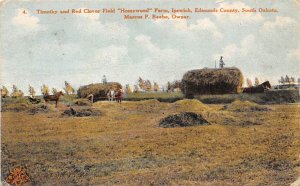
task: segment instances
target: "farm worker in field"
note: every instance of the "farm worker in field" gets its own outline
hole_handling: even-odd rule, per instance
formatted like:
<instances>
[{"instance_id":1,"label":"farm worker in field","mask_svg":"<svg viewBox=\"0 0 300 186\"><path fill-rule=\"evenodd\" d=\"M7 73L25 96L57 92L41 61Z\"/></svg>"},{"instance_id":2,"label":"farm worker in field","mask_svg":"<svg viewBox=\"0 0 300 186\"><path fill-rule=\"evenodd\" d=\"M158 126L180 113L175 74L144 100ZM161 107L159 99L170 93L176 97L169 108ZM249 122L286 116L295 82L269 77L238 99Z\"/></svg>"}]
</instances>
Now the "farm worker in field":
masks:
<instances>
[{"instance_id":1,"label":"farm worker in field","mask_svg":"<svg viewBox=\"0 0 300 186\"><path fill-rule=\"evenodd\" d=\"M118 103L121 103L122 101L123 96L124 92L124 90L120 88L121 89L118 89L116 93L115 98Z\"/></svg>"}]
</instances>

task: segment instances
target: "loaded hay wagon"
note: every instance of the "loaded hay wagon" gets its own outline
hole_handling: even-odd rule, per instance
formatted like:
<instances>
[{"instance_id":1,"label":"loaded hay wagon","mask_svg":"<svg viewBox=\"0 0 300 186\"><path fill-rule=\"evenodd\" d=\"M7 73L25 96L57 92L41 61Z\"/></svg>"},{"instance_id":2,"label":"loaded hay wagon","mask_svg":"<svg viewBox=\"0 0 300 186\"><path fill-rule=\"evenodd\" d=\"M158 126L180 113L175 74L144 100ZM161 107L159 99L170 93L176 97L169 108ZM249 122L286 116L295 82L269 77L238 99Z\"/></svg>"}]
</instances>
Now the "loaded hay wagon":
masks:
<instances>
[{"instance_id":1,"label":"loaded hay wagon","mask_svg":"<svg viewBox=\"0 0 300 186\"><path fill-rule=\"evenodd\" d=\"M91 84L83 86L82 86L78 89L77 94L79 98L88 98L91 94L93 97L93 101L104 100L108 97L107 96L108 91L112 90L116 91L120 89L122 89L122 85L120 83L114 82L109 82L104 84L102 83Z\"/></svg>"},{"instance_id":2,"label":"loaded hay wagon","mask_svg":"<svg viewBox=\"0 0 300 186\"><path fill-rule=\"evenodd\" d=\"M224 94L241 93L242 91L243 77L242 72L237 68L233 67L231 68L209 69L210 68L198 69L189 71L185 73L182 79L181 84L181 89L184 94L186 98L192 98L196 95L211 94Z\"/></svg>"}]
</instances>

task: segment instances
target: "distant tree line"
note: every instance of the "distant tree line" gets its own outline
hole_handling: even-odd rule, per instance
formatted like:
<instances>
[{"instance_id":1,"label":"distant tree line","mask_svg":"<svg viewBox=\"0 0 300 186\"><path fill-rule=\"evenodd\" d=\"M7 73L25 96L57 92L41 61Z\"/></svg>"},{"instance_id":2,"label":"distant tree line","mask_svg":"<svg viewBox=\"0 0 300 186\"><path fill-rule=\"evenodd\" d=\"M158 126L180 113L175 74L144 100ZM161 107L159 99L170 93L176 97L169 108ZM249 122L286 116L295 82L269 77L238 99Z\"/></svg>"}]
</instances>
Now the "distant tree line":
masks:
<instances>
[{"instance_id":1,"label":"distant tree line","mask_svg":"<svg viewBox=\"0 0 300 186\"><path fill-rule=\"evenodd\" d=\"M11 92L11 94L7 87L3 86L2 87L0 90L1 90L1 96L2 98L9 97L16 98L25 96L22 90L18 89L19 88L15 85L13 85ZM75 93L75 89L66 81L65 80L65 85L64 90L66 94L73 94ZM41 87L41 92L43 96L48 95L50 95L50 90L48 86L44 84ZM36 92L33 86L29 85L28 91L30 97L34 97L36 96ZM55 94L59 91L55 88L52 88L52 94Z\"/></svg>"},{"instance_id":2,"label":"distant tree line","mask_svg":"<svg viewBox=\"0 0 300 186\"><path fill-rule=\"evenodd\" d=\"M246 81L248 87L253 87L253 83L252 83L251 79L247 78ZM259 77L255 77L254 82L254 86L258 86L260 83L259 79L257 78Z\"/></svg>"},{"instance_id":3,"label":"distant tree line","mask_svg":"<svg viewBox=\"0 0 300 186\"><path fill-rule=\"evenodd\" d=\"M296 83L296 79L293 77L291 76L290 78L287 74L284 78L284 76L281 76L281 77L278 81L279 84L288 84L288 85L297 83L300 84L300 79L299 77ZM251 79L247 78L246 81L248 87L253 87L253 83L252 83ZM259 80L256 76L255 79L254 87L255 86L256 86L260 84Z\"/></svg>"},{"instance_id":4,"label":"distant tree line","mask_svg":"<svg viewBox=\"0 0 300 186\"><path fill-rule=\"evenodd\" d=\"M282 77L278 80L279 84L295 84L296 82L294 77L289 77L287 74L285 77L281 76ZM300 83L300 79L299 77L297 82Z\"/></svg>"},{"instance_id":5,"label":"distant tree line","mask_svg":"<svg viewBox=\"0 0 300 186\"><path fill-rule=\"evenodd\" d=\"M128 93L148 92L152 92L165 91L170 92L179 91L180 85L180 81L167 82L166 88L165 88L162 86L160 87L157 82L153 82L153 83L149 80L148 79L144 79L141 77L139 77L136 84L133 86L133 90L132 91L129 85L130 84L126 84L125 88L125 92Z\"/></svg>"},{"instance_id":6,"label":"distant tree line","mask_svg":"<svg viewBox=\"0 0 300 186\"><path fill-rule=\"evenodd\" d=\"M162 91L169 92L180 91L180 86L181 82L177 80L172 82L168 81L166 85L164 86L159 86L157 82L151 82L150 80L139 77L136 84L135 85L134 84L132 90L129 84L125 84L125 93L128 94L142 92L155 92ZM25 96L22 90L18 89L16 85L13 85L11 92L11 94L7 87L3 86L2 85L1 92L1 98L10 97L16 98ZM45 84L44 84L40 87L41 93L44 96L52 94L54 95L58 92L57 88L53 88L51 89ZM63 89L65 93L67 95L76 93L75 89L71 86L69 82L65 81L64 83L65 85ZM30 98L31 97L35 97L36 95L36 91L34 87L30 85L29 86L28 90ZM106 84L107 82L106 76L104 74L102 81L103 84Z\"/></svg>"}]
</instances>

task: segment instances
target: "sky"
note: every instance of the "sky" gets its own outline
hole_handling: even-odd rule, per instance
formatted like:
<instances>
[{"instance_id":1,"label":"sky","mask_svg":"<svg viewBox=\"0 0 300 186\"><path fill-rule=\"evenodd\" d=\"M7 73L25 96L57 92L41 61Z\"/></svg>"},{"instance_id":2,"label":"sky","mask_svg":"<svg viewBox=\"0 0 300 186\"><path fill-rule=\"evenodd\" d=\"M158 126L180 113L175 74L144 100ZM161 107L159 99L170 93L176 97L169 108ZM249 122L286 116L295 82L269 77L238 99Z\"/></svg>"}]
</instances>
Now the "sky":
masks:
<instances>
[{"instance_id":1,"label":"sky","mask_svg":"<svg viewBox=\"0 0 300 186\"><path fill-rule=\"evenodd\" d=\"M14 83L27 94L29 83L39 93L41 85L45 84L52 88L62 89L66 80L76 88L87 84L101 82L104 74L108 81L114 81L133 86L137 82L138 76L156 82L160 85L165 85L169 81L180 80L185 72L192 69L209 68L214 68L216 62L223 55L226 67L238 67L246 78L254 80L256 76L261 81L269 80L273 84L277 84L280 77L286 75L300 77L300 2L296 0L266 0L262 1L250 0L237 1L191 0L164 0L78 1L40 1L36 0L10 1L0 0L2 4L0 11L0 63L1 83L10 89ZM87 14L48 15L36 14L37 9L48 10L77 9L82 8L99 9L112 7L133 9L142 8L198 8L278 8L278 13L219 14L209 13L192 14L190 20L124 20L121 15ZM26 10L27 14L23 14L22 10Z\"/></svg>"}]
</instances>

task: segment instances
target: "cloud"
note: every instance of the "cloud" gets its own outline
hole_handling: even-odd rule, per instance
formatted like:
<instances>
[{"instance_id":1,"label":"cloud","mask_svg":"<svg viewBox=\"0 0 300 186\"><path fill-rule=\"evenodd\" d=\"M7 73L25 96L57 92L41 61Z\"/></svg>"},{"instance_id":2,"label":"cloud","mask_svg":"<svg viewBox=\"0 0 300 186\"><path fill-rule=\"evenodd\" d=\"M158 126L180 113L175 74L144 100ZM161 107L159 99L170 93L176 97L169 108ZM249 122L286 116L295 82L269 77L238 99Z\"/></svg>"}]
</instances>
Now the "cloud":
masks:
<instances>
[{"instance_id":1,"label":"cloud","mask_svg":"<svg viewBox=\"0 0 300 186\"><path fill-rule=\"evenodd\" d=\"M182 75L181 73L187 70L183 67L188 66L181 61L181 55L179 51L175 49L167 47L165 48L153 42L151 37L147 35L141 34L133 37L133 43L128 43L120 46L116 45L111 45L97 49L94 54L94 58L91 63L87 64L83 68L93 72L97 71L95 75L90 74L89 77L84 77L84 79L88 79L93 82L91 79L99 79L99 74L104 75L105 74L109 81L117 81L123 84L125 84L129 82L134 83L139 76L152 81L156 81L160 83L164 83L169 80L172 81ZM133 52L135 56L130 56L131 52Z\"/></svg>"},{"instance_id":2,"label":"cloud","mask_svg":"<svg viewBox=\"0 0 300 186\"><path fill-rule=\"evenodd\" d=\"M31 15L27 9L18 9L17 12L18 12L16 16L12 18L12 23L14 26L21 27L27 30L32 31L36 31L40 29L39 21L40 21L38 17ZM22 12L25 11L25 14Z\"/></svg>"},{"instance_id":3,"label":"cloud","mask_svg":"<svg viewBox=\"0 0 300 186\"><path fill-rule=\"evenodd\" d=\"M135 37L136 46L140 49L143 54L143 56L138 65L138 72L135 72L141 76L147 76L147 78L152 79L159 82L163 82L168 80L172 81L180 76L186 69L189 65L184 63L180 51L174 48L168 47L164 48L152 42L151 36L141 34Z\"/></svg>"},{"instance_id":4,"label":"cloud","mask_svg":"<svg viewBox=\"0 0 300 186\"><path fill-rule=\"evenodd\" d=\"M232 59L235 54L236 54L239 49L238 48L235 44L230 44L228 45L224 48L222 53L220 54L215 55L214 58L215 59L216 59L220 56L222 56L226 59Z\"/></svg>"},{"instance_id":5,"label":"cloud","mask_svg":"<svg viewBox=\"0 0 300 186\"><path fill-rule=\"evenodd\" d=\"M214 61L223 55L226 66L235 66L241 69L246 77L255 76L276 77L285 73L299 74L299 66L295 58L299 59L298 30L294 27L280 26L280 20L276 22L276 16L281 15L296 20L293 10L293 3L281 8L281 14L240 13L236 14L218 13L218 15L210 14L199 14L188 20L161 20L136 22L125 21L119 16L113 16L108 19L98 14L81 14L70 16L65 15L65 19L60 19L60 16L51 16L51 19L31 13L26 15L17 12L5 11L3 13L2 42L1 52L10 64L3 66L3 81L10 83L25 84L27 90L28 82L35 82L38 87L43 83L58 87L63 85L63 80L68 80L77 85L101 81L101 77L105 74L109 81L119 81L123 83L134 83L138 76L163 83L181 78L185 71L197 68L214 67ZM235 8L260 6L252 2L245 3L221 0L215 6L223 7L229 5ZM43 29L47 25L47 31L29 35L25 29ZM191 2L191 6L205 7L210 6L206 3ZM284 19L284 25L294 25L289 19ZM263 25L266 32L259 32ZM15 15L22 17L12 19ZM8 46L9 43L16 43L12 46ZM262 3L266 8L268 3ZM34 26L26 28L29 24ZM57 8L57 4L51 8ZM243 22L242 26L238 22Z\"/></svg>"},{"instance_id":6,"label":"cloud","mask_svg":"<svg viewBox=\"0 0 300 186\"><path fill-rule=\"evenodd\" d=\"M224 58L229 60L235 58L235 56L239 55L240 56L246 56L248 53L250 48L254 45L255 39L254 35L250 34L245 37L244 38L241 42L240 47L239 47L235 44L230 44L225 47L222 52L213 56L213 59L216 59L220 57L221 56L225 57Z\"/></svg>"},{"instance_id":7,"label":"cloud","mask_svg":"<svg viewBox=\"0 0 300 186\"><path fill-rule=\"evenodd\" d=\"M211 19L206 17L206 18L196 20L196 22L194 23L188 24L186 20L160 20L154 21L154 23L162 26L166 26L166 23L170 24L171 22L171 26L178 30L183 31L186 33L193 32L191 33L196 33L207 32L211 34L212 34L213 38L220 39L224 38L223 37L223 35L219 30L219 29L213 21L211 21Z\"/></svg>"},{"instance_id":8,"label":"cloud","mask_svg":"<svg viewBox=\"0 0 300 186\"><path fill-rule=\"evenodd\" d=\"M287 56L289 60L292 59L296 59L300 65L300 43L298 47L299 48L293 49L292 49L288 52Z\"/></svg>"},{"instance_id":9,"label":"cloud","mask_svg":"<svg viewBox=\"0 0 300 186\"><path fill-rule=\"evenodd\" d=\"M81 24L77 24L77 29L81 31L81 33L89 35L91 34L100 35L98 36L104 39L106 39L111 38L116 40L120 40L124 41L129 39L129 29L123 24L116 22L113 21L109 22L102 22L99 18L99 14L78 14L78 22Z\"/></svg>"},{"instance_id":10,"label":"cloud","mask_svg":"<svg viewBox=\"0 0 300 186\"><path fill-rule=\"evenodd\" d=\"M219 30L215 24L208 18L203 18L205 19L201 19L197 20L196 24L191 24L189 28L190 30L195 31L203 30L206 31L211 32L215 38L219 38L219 39L223 37L223 35Z\"/></svg>"},{"instance_id":11,"label":"cloud","mask_svg":"<svg viewBox=\"0 0 300 186\"><path fill-rule=\"evenodd\" d=\"M214 13L214 14L220 22L221 21L227 21L226 19L235 23L256 22L259 22L264 20L264 19L260 13L253 12L241 13L243 12L235 13L223 13L217 12L219 13ZM241 11L243 9L241 8L249 9L253 8L249 6L242 2L237 2L239 1L231 3L226 2L222 2L218 3L219 5L217 8L218 10L222 8L227 9L237 9Z\"/></svg>"},{"instance_id":12,"label":"cloud","mask_svg":"<svg viewBox=\"0 0 300 186\"><path fill-rule=\"evenodd\" d=\"M248 53L248 49L254 46L255 44L255 39L254 35L250 34L251 35L248 35L242 40L241 45L240 51L242 55L247 55Z\"/></svg>"},{"instance_id":13,"label":"cloud","mask_svg":"<svg viewBox=\"0 0 300 186\"><path fill-rule=\"evenodd\" d=\"M278 28L281 29L289 30L290 29L286 27L296 27L297 21L292 18L288 17L276 16L275 20L273 21L268 21L264 22L264 23L260 31L263 32L273 31L273 30Z\"/></svg>"},{"instance_id":14,"label":"cloud","mask_svg":"<svg viewBox=\"0 0 300 186\"><path fill-rule=\"evenodd\" d=\"M6 62L6 60L4 60L4 59L0 54L0 69L5 69L3 68ZM6 74L7 76L6 71L1 71L0 78L0 84L2 84L3 79L1 78L5 77Z\"/></svg>"},{"instance_id":15,"label":"cloud","mask_svg":"<svg viewBox=\"0 0 300 186\"><path fill-rule=\"evenodd\" d=\"M290 17L274 16L272 20L265 21L262 25L257 34L257 40L262 44L264 48L263 51L269 53L269 54L277 56L278 60L279 58L291 61L288 57L289 54L291 58L291 52L295 49L299 47L299 26L298 22L294 19Z\"/></svg>"},{"instance_id":16,"label":"cloud","mask_svg":"<svg viewBox=\"0 0 300 186\"><path fill-rule=\"evenodd\" d=\"M262 80L269 80L272 84L277 82L278 77L284 74L289 74L293 76L298 76L295 74L299 74L299 67L300 63L295 63L295 57L299 60L300 54L299 46L297 49L296 47L291 50L285 50L282 48L274 47L278 50L270 51L268 47L272 45L267 44L257 36L250 34L243 38L239 44L232 43L223 48L222 51L218 54L213 55L213 59L219 59L220 55L224 56L224 60L227 67L231 66L235 66L241 69L245 77L254 79L254 77L258 77ZM271 44L278 46L277 40L275 39L276 42ZM293 60L290 59L293 57Z\"/></svg>"},{"instance_id":17,"label":"cloud","mask_svg":"<svg viewBox=\"0 0 300 186\"><path fill-rule=\"evenodd\" d=\"M151 52L152 52L156 53L154 52L158 52L156 51L160 49L155 48L157 47L152 43L151 38L151 37L144 35L139 35L135 37L135 40L137 44L141 47L146 49Z\"/></svg>"},{"instance_id":18,"label":"cloud","mask_svg":"<svg viewBox=\"0 0 300 186\"><path fill-rule=\"evenodd\" d=\"M128 51L126 47L124 46L118 46L110 45L110 46L98 49L95 53L95 63L97 63L100 65L108 65L106 64L113 65L117 65L123 62L122 60L128 55Z\"/></svg>"},{"instance_id":19,"label":"cloud","mask_svg":"<svg viewBox=\"0 0 300 186\"><path fill-rule=\"evenodd\" d=\"M141 34L141 35L136 36L135 39L137 46L141 48L142 49L147 50L145 51L151 54L146 56L153 56L160 61L167 61L175 56L178 56L178 51L174 49L170 48L161 48L157 45L153 44L151 40L151 37L146 35Z\"/></svg>"}]
</instances>

